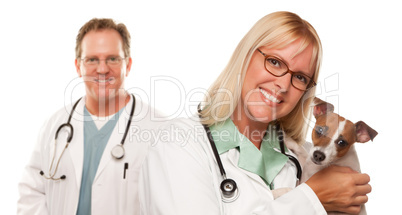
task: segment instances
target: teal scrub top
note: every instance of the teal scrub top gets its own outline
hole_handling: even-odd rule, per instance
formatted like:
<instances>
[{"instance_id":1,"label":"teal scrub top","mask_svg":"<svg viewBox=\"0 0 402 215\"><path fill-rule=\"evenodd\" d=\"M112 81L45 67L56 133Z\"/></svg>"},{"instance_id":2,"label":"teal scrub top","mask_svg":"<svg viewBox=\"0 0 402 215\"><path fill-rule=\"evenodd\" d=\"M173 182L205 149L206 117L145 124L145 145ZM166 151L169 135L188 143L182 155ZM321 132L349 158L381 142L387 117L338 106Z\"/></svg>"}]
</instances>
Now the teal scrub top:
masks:
<instances>
[{"instance_id":1,"label":"teal scrub top","mask_svg":"<svg viewBox=\"0 0 402 215\"><path fill-rule=\"evenodd\" d=\"M119 111L113 116L111 116L107 123L99 130L98 129L91 115L84 106L84 154L83 169L80 190L79 201L77 211L77 215L91 215L91 201L92 185L102 156L105 148L108 142L116 124L119 119L121 113L124 108Z\"/></svg>"}]
</instances>

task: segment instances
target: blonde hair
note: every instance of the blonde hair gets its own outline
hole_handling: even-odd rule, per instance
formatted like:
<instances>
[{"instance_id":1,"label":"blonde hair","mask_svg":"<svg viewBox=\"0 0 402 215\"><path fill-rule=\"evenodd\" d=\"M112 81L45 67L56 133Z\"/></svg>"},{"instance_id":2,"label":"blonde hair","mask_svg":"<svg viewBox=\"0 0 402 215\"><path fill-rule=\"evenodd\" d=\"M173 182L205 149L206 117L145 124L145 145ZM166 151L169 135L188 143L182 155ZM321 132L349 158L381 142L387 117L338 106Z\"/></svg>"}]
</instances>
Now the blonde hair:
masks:
<instances>
[{"instance_id":1,"label":"blonde hair","mask_svg":"<svg viewBox=\"0 0 402 215\"><path fill-rule=\"evenodd\" d=\"M258 21L250 30L239 43L226 67L209 89L207 94L204 99L202 112L200 112L201 122L209 126L226 120L233 114L234 108L238 105L240 98L244 80L251 58L256 49L263 46L272 49L280 49L285 47L296 40L301 39L301 45L296 55L302 52L310 44L314 47L310 64L311 68L314 72L313 78L314 82L317 82L322 56L322 48L320 40L313 26L295 14L290 12L276 12L267 15ZM308 128L308 124L304 121L311 118L311 110L310 105L315 94L315 88L312 88L302 97L296 106L287 116L277 119L288 136L300 143L304 141Z\"/></svg>"}]
</instances>

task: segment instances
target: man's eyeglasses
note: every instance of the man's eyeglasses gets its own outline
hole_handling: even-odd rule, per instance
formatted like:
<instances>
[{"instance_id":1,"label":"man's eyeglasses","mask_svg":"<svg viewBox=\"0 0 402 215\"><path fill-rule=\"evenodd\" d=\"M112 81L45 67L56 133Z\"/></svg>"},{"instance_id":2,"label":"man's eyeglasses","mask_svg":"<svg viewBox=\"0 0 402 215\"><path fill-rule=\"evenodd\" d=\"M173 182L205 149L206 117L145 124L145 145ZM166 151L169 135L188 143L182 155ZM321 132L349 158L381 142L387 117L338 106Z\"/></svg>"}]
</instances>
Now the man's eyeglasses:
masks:
<instances>
[{"instance_id":1,"label":"man's eyeglasses","mask_svg":"<svg viewBox=\"0 0 402 215\"><path fill-rule=\"evenodd\" d=\"M272 56L264 54L260 49L256 49L265 57L264 62L265 69L271 74L276 77L281 77L287 74L288 73L290 73L292 77L291 80L291 84L297 89L302 91L306 91L310 89L315 86L316 86L316 84L312 79L312 78L300 72L294 72L289 69L286 63L285 63L281 60L279 58Z\"/></svg>"},{"instance_id":2,"label":"man's eyeglasses","mask_svg":"<svg viewBox=\"0 0 402 215\"><path fill-rule=\"evenodd\" d=\"M99 62L104 60L107 65L110 66L120 66L125 58L124 58L117 56L112 56L105 59L99 59L95 57L88 57L81 59L84 65L85 66L90 67L97 66L101 63Z\"/></svg>"}]
</instances>

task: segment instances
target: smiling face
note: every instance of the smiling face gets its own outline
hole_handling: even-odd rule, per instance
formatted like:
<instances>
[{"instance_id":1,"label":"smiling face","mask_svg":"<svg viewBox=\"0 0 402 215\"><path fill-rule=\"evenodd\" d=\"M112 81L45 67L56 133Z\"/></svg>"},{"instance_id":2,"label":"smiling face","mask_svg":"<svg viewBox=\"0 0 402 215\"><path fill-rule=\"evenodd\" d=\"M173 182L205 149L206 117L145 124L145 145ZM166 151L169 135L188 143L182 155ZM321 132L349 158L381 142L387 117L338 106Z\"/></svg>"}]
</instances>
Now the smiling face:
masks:
<instances>
[{"instance_id":1,"label":"smiling face","mask_svg":"<svg viewBox=\"0 0 402 215\"><path fill-rule=\"evenodd\" d=\"M79 76L84 78L86 89L87 102L92 103L99 102L101 99L106 101L117 98L118 95L124 93L124 82L125 76L127 76L131 67L131 58L126 58L124 54L122 38L117 31L110 29L103 29L105 30L92 31L88 32L84 37L81 44L82 48L81 59L99 59L99 65L92 66L84 65L83 61L79 59L75 61L77 72ZM114 59L118 57L126 59L119 65L110 65L106 63L105 59Z\"/></svg>"},{"instance_id":2,"label":"smiling face","mask_svg":"<svg viewBox=\"0 0 402 215\"><path fill-rule=\"evenodd\" d=\"M292 86L291 81L291 74L289 73L281 77L275 77L266 70L264 64L265 57L256 50L252 57L245 77L241 95L241 101L235 112L240 108L241 120L245 120L251 123L260 123L267 124L271 121L285 116L291 112L297 104L304 93L304 91L299 90ZM313 49L311 45L307 46L302 52L296 55L299 50L300 45L300 39L281 49L269 49L266 47L259 47L260 50L267 55L273 56L281 60L286 63L291 71L300 72L309 77L314 77L310 65Z\"/></svg>"}]
</instances>

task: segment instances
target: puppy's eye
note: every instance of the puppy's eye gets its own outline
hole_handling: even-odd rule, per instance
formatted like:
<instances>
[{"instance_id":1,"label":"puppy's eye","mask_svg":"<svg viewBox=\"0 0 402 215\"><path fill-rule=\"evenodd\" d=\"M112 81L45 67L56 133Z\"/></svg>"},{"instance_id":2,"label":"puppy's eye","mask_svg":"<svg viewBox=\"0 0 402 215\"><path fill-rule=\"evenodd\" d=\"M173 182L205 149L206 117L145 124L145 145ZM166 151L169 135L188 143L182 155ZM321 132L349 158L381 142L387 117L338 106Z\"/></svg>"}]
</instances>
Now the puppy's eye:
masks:
<instances>
[{"instance_id":1,"label":"puppy's eye","mask_svg":"<svg viewBox=\"0 0 402 215\"><path fill-rule=\"evenodd\" d=\"M321 127L323 126L316 126L315 129L316 134L320 137L321 136L325 134L327 132L328 128L327 126Z\"/></svg>"},{"instance_id":2,"label":"puppy's eye","mask_svg":"<svg viewBox=\"0 0 402 215\"><path fill-rule=\"evenodd\" d=\"M337 143L338 146L340 147L344 147L348 145L348 143L344 140L339 140Z\"/></svg>"}]
</instances>

